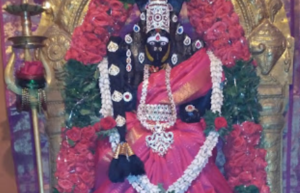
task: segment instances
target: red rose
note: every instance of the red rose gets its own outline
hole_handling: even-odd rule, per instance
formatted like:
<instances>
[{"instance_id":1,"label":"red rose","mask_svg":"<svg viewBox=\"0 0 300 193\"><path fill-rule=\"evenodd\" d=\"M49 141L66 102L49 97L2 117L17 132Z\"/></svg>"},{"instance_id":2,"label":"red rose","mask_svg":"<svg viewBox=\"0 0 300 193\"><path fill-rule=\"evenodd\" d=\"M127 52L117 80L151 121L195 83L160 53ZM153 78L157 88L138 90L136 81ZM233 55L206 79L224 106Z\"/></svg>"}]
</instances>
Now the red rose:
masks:
<instances>
[{"instance_id":1,"label":"red rose","mask_svg":"<svg viewBox=\"0 0 300 193\"><path fill-rule=\"evenodd\" d=\"M241 183L241 184L245 184L251 181L252 179L252 174L250 172L246 171L245 171L241 173L240 174L238 177Z\"/></svg>"},{"instance_id":2,"label":"red rose","mask_svg":"<svg viewBox=\"0 0 300 193\"><path fill-rule=\"evenodd\" d=\"M258 180L266 182L267 175L265 170L263 169L264 170L260 170L254 173L253 177L257 179Z\"/></svg>"},{"instance_id":3,"label":"red rose","mask_svg":"<svg viewBox=\"0 0 300 193\"><path fill-rule=\"evenodd\" d=\"M252 185L255 185L259 190L265 183L265 181L263 181L255 179L255 176L251 182Z\"/></svg>"},{"instance_id":4,"label":"red rose","mask_svg":"<svg viewBox=\"0 0 300 193\"><path fill-rule=\"evenodd\" d=\"M87 160L88 162L87 154L90 154L89 153L88 151L86 154L82 154L78 155L78 161L77 165L83 163L85 163L85 165Z\"/></svg>"},{"instance_id":5,"label":"red rose","mask_svg":"<svg viewBox=\"0 0 300 193\"><path fill-rule=\"evenodd\" d=\"M75 150L79 153L83 155L86 155L89 151L89 145L86 143L79 142L81 143L77 143L75 146Z\"/></svg>"},{"instance_id":6,"label":"red rose","mask_svg":"<svg viewBox=\"0 0 300 193\"><path fill-rule=\"evenodd\" d=\"M95 131L100 131L101 127L101 126L100 122L96 122L98 123L95 123L93 127L94 127Z\"/></svg>"},{"instance_id":7,"label":"red rose","mask_svg":"<svg viewBox=\"0 0 300 193\"><path fill-rule=\"evenodd\" d=\"M74 184L70 181L68 180L58 180L58 182L57 182L60 188L61 187L63 189L65 190L62 192L67 192L67 193L71 192Z\"/></svg>"},{"instance_id":8,"label":"red rose","mask_svg":"<svg viewBox=\"0 0 300 193\"><path fill-rule=\"evenodd\" d=\"M242 169L239 167L234 167L226 171L227 174L231 176L236 177L242 172Z\"/></svg>"},{"instance_id":9,"label":"red rose","mask_svg":"<svg viewBox=\"0 0 300 193\"><path fill-rule=\"evenodd\" d=\"M243 36L244 32L242 27L238 25L235 27L233 27L228 29L229 37L229 38L234 39L238 38L242 36Z\"/></svg>"},{"instance_id":10,"label":"red rose","mask_svg":"<svg viewBox=\"0 0 300 193\"><path fill-rule=\"evenodd\" d=\"M110 0L109 3L110 8L114 10L121 10L125 11L123 3L117 0Z\"/></svg>"},{"instance_id":11,"label":"red rose","mask_svg":"<svg viewBox=\"0 0 300 193\"><path fill-rule=\"evenodd\" d=\"M246 147L246 142L244 138L242 137L237 137L239 138L235 138L233 141L233 146L232 148L237 151L241 151L244 152Z\"/></svg>"},{"instance_id":12,"label":"red rose","mask_svg":"<svg viewBox=\"0 0 300 193\"><path fill-rule=\"evenodd\" d=\"M71 147L69 143L65 140L62 142L61 148L67 149Z\"/></svg>"},{"instance_id":13,"label":"red rose","mask_svg":"<svg viewBox=\"0 0 300 193\"><path fill-rule=\"evenodd\" d=\"M78 183L78 175L75 173L72 174L71 173L68 179L73 183L76 184Z\"/></svg>"},{"instance_id":14,"label":"red rose","mask_svg":"<svg viewBox=\"0 0 300 193\"><path fill-rule=\"evenodd\" d=\"M93 159L94 161L94 155L92 153L88 153L87 155L87 159L92 161Z\"/></svg>"},{"instance_id":15,"label":"red rose","mask_svg":"<svg viewBox=\"0 0 300 193\"><path fill-rule=\"evenodd\" d=\"M242 126L244 135L249 136L255 134L257 132L259 132L259 126L258 128L256 124L252 122L247 121L243 123Z\"/></svg>"},{"instance_id":16,"label":"red rose","mask_svg":"<svg viewBox=\"0 0 300 193\"><path fill-rule=\"evenodd\" d=\"M256 150L255 148L255 153L257 156L262 158L265 159L267 152L266 150L261 148L257 148Z\"/></svg>"},{"instance_id":17,"label":"red rose","mask_svg":"<svg viewBox=\"0 0 300 193\"><path fill-rule=\"evenodd\" d=\"M214 40L224 37L224 36L226 33L227 28L226 23L219 21L220 22L215 22L212 27L207 30L206 33L206 40Z\"/></svg>"},{"instance_id":18,"label":"red rose","mask_svg":"<svg viewBox=\"0 0 300 193\"><path fill-rule=\"evenodd\" d=\"M62 167L58 168L57 166L57 172L56 170L55 175L57 178L62 180L63 179L68 179L70 175L69 171L66 170L66 167Z\"/></svg>"},{"instance_id":19,"label":"red rose","mask_svg":"<svg viewBox=\"0 0 300 193\"><path fill-rule=\"evenodd\" d=\"M87 170L88 169L85 164L81 163L76 164L78 165L75 169L78 174L80 174Z\"/></svg>"},{"instance_id":20,"label":"red rose","mask_svg":"<svg viewBox=\"0 0 300 193\"><path fill-rule=\"evenodd\" d=\"M232 168L235 167L242 167L248 160L248 159L247 155L243 152L239 152L234 155L232 157L230 161L231 162L230 165Z\"/></svg>"},{"instance_id":21,"label":"red rose","mask_svg":"<svg viewBox=\"0 0 300 193\"><path fill-rule=\"evenodd\" d=\"M76 141L80 140L81 136L81 129L77 127L73 127L73 128L68 130L66 133L67 137L71 140L75 142L78 142Z\"/></svg>"},{"instance_id":22,"label":"red rose","mask_svg":"<svg viewBox=\"0 0 300 193\"><path fill-rule=\"evenodd\" d=\"M258 157L254 159L255 167L256 165L257 170L265 170L265 167L268 165L266 161L265 160L265 159Z\"/></svg>"},{"instance_id":23,"label":"red rose","mask_svg":"<svg viewBox=\"0 0 300 193\"><path fill-rule=\"evenodd\" d=\"M79 176L81 179L85 184L89 184L93 182L94 179L92 174L86 171L84 171L84 172L79 175Z\"/></svg>"},{"instance_id":24,"label":"red rose","mask_svg":"<svg viewBox=\"0 0 300 193\"><path fill-rule=\"evenodd\" d=\"M218 131L219 130L222 128L226 128L227 126L227 122L225 118L223 117L217 117L214 122L216 130Z\"/></svg>"},{"instance_id":25,"label":"red rose","mask_svg":"<svg viewBox=\"0 0 300 193\"><path fill-rule=\"evenodd\" d=\"M233 126L233 130L230 134L230 137L234 139L240 136L241 134L241 126L236 124L234 125Z\"/></svg>"},{"instance_id":26,"label":"red rose","mask_svg":"<svg viewBox=\"0 0 300 193\"><path fill-rule=\"evenodd\" d=\"M249 161L244 163L243 168L242 166L243 170L243 171L247 171L252 172L255 170L255 166L253 165L256 164L250 161L250 157L249 156Z\"/></svg>"},{"instance_id":27,"label":"red rose","mask_svg":"<svg viewBox=\"0 0 300 193\"><path fill-rule=\"evenodd\" d=\"M75 190L74 188L74 193L89 193L90 189L87 185L82 182L78 182L76 185Z\"/></svg>"},{"instance_id":28,"label":"red rose","mask_svg":"<svg viewBox=\"0 0 300 193\"><path fill-rule=\"evenodd\" d=\"M95 132L95 130L93 126L89 126L82 129L82 137L88 140L91 140L96 137Z\"/></svg>"},{"instance_id":29,"label":"red rose","mask_svg":"<svg viewBox=\"0 0 300 193\"><path fill-rule=\"evenodd\" d=\"M270 189L267 185L263 185L260 189L260 193L270 193Z\"/></svg>"},{"instance_id":30,"label":"red rose","mask_svg":"<svg viewBox=\"0 0 300 193\"><path fill-rule=\"evenodd\" d=\"M95 166L95 165L94 161L89 161L88 160L87 165L89 168L94 168Z\"/></svg>"},{"instance_id":31,"label":"red rose","mask_svg":"<svg viewBox=\"0 0 300 193\"><path fill-rule=\"evenodd\" d=\"M261 138L261 134L259 133L257 133L257 134L249 136L247 141L249 145L253 146L257 146L259 143Z\"/></svg>"},{"instance_id":32,"label":"red rose","mask_svg":"<svg viewBox=\"0 0 300 193\"><path fill-rule=\"evenodd\" d=\"M77 158L76 154L76 150L75 152L74 148L70 148L67 153L65 158L67 162L71 163L76 161L76 156Z\"/></svg>"},{"instance_id":33,"label":"red rose","mask_svg":"<svg viewBox=\"0 0 300 193\"><path fill-rule=\"evenodd\" d=\"M239 179L234 177L229 177L228 182L229 185L232 189L236 186L240 185Z\"/></svg>"},{"instance_id":34,"label":"red rose","mask_svg":"<svg viewBox=\"0 0 300 193\"><path fill-rule=\"evenodd\" d=\"M31 79L40 78L44 77L44 69L43 65L41 61L26 61L17 72L16 75L18 78Z\"/></svg>"},{"instance_id":35,"label":"red rose","mask_svg":"<svg viewBox=\"0 0 300 193\"><path fill-rule=\"evenodd\" d=\"M114 128L116 125L116 123L113 117L107 116L109 117L106 117L100 120L100 124L102 129L104 130L108 130Z\"/></svg>"}]
</instances>

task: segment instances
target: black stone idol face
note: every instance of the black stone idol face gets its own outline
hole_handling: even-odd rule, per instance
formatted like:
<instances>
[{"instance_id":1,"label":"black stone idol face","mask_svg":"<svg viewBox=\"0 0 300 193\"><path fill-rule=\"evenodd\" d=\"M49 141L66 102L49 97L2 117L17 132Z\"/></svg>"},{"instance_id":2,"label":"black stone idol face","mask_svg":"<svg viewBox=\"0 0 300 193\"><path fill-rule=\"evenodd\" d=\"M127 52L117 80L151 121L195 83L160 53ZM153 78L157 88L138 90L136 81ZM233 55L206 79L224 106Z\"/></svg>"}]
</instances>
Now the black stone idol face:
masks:
<instances>
[{"instance_id":1,"label":"black stone idol face","mask_svg":"<svg viewBox=\"0 0 300 193\"><path fill-rule=\"evenodd\" d=\"M170 52L170 34L163 30L152 30L147 34L146 45L146 55L149 61L151 61L152 65L159 67L163 65L169 58Z\"/></svg>"}]
</instances>

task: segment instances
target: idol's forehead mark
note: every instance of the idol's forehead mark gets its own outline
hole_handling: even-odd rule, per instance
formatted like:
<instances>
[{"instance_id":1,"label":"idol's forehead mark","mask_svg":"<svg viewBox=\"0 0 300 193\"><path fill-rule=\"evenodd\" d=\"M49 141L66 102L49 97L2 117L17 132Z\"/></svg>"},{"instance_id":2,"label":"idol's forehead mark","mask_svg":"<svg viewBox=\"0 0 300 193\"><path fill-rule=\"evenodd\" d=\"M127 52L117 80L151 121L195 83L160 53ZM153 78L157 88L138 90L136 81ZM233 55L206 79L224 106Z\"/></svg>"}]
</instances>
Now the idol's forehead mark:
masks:
<instances>
[{"instance_id":1,"label":"idol's forehead mark","mask_svg":"<svg viewBox=\"0 0 300 193\"><path fill-rule=\"evenodd\" d=\"M168 43L169 41L169 39L167 37L163 36L162 36L158 33L157 33L153 36L151 36L147 38L147 43L154 41L155 42L164 42Z\"/></svg>"}]
</instances>

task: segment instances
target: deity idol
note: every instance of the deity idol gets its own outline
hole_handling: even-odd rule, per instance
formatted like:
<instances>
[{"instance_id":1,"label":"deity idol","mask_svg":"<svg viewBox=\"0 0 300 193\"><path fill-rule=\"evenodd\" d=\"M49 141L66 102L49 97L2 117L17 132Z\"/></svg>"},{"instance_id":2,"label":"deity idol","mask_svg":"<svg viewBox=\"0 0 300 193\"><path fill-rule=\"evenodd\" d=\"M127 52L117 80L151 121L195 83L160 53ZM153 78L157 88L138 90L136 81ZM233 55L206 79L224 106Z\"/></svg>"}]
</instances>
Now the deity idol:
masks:
<instances>
[{"instance_id":1,"label":"deity idol","mask_svg":"<svg viewBox=\"0 0 300 193\"><path fill-rule=\"evenodd\" d=\"M167 2L167 0L151 0L147 2L138 4L141 11L139 22L133 26L133 31L126 35L124 39L120 37L111 37L107 45L107 56L99 66L100 70L102 101L102 107L101 112L104 117L113 116L116 121L117 133L109 138L112 145L107 141L99 141L97 152L95 192L99 193L108 192L114 193L147 192L159 192L164 188L167 192L226 193L232 192L225 179L215 164L215 156L210 157L215 146L217 137L212 134L206 137L203 132L205 125L200 121L206 110L211 108L210 100L213 90L213 86L211 74L211 63L219 61L211 51L207 51L202 40L193 40L185 32L183 27L178 21L178 16L181 9L182 1ZM222 72L218 75L221 85Z\"/></svg>"}]
</instances>

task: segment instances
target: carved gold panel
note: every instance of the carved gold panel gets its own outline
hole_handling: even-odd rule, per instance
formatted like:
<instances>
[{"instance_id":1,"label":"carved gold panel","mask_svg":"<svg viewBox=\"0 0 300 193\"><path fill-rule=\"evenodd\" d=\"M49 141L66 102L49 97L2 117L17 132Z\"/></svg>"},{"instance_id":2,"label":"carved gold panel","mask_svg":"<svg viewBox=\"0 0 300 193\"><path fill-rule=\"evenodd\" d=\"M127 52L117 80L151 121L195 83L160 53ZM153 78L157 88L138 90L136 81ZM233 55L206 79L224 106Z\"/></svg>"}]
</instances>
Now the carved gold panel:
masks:
<instances>
[{"instance_id":1,"label":"carved gold panel","mask_svg":"<svg viewBox=\"0 0 300 193\"><path fill-rule=\"evenodd\" d=\"M240 17L240 21L244 28L252 55L258 64L257 72L261 79L260 85L258 89L259 96L262 109L260 122L264 128L262 145L267 151L267 155L266 159L268 163L267 169L267 181L270 187L272 193L282 193L282 187L281 181L282 177L281 163L282 155L282 131L285 125L283 114L288 101L289 85L292 81L293 62L294 40L290 35L290 31L287 17L281 0L232 0L235 8Z\"/></svg>"}]
</instances>

